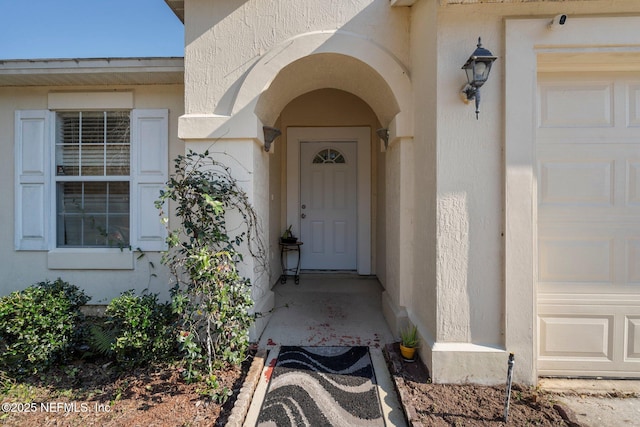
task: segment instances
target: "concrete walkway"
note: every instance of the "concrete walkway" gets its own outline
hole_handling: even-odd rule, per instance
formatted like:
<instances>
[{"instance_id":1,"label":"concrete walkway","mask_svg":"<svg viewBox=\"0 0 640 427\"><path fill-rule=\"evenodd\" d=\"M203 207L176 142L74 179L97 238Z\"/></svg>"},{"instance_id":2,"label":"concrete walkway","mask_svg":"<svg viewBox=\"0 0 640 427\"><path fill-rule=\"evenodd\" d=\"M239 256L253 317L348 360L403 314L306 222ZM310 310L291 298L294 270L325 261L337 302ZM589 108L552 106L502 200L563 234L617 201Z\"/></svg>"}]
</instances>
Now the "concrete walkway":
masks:
<instances>
[{"instance_id":1,"label":"concrete walkway","mask_svg":"<svg viewBox=\"0 0 640 427\"><path fill-rule=\"evenodd\" d=\"M385 344L393 342L394 338L382 314L381 305L382 288L377 279L348 274L332 275L317 274L311 275L302 274L299 285L294 284L293 280L288 280L286 284L279 284L274 288L276 306L260 339L258 347L270 349L244 424L244 426L254 426L267 389L269 374L268 370L274 366L281 345L321 346L369 346L378 386L378 393L385 418L386 426L405 426L406 424L382 351Z\"/></svg>"},{"instance_id":2,"label":"concrete walkway","mask_svg":"<svg viewBox=\"0 0 640 427\"><path fill-rule=\"evenodd\" d=\"M613 427L640 426L640 380L604 380L572 379L545 379L539 381L540 388L545 391L558 394L557 400L572 411L575 416L575 420L582 426L595 427Z\"/></svg>"},{"instance_id":3,"label":"concrete walkway","mask_svg":"<svg viewBox=\"0 0 640 427\"><path fill-rule=\"evenodd\" d=\"M347 274L336 275L323 274L301 275L299 285L295 285L291 279L285 284L279 284L274 287L275 299L275 307L268 324L259 341L259 348L277 345L304 345L309 346L332 345L360 345L383 348L385 344L393 342L394 338L382 314L381 301L382 287L376 278Z\"/></svg>"}]
</instances>

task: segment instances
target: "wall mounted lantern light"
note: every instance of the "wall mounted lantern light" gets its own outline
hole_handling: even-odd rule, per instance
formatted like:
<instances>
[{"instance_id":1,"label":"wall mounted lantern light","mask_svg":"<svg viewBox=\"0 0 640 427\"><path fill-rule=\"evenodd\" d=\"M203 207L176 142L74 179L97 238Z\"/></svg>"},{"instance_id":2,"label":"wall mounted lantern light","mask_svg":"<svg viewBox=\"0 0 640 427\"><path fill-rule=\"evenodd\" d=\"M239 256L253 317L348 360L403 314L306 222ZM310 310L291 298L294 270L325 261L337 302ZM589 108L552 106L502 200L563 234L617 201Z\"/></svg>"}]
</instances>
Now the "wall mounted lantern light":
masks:
<instances>
[{"instance_id":1,"label":"wall mounted lantern light","mask_svg":"<svg viewBox=\"0 0 640 427\"><path fill-rule=\"evenodd\" d=\"M269 153L272 142L277 138L277 137L281 135L281 131L279 129L272 127L267 126L263 126L264 138L264 150Z\"/></svg>"},{"instance_id":2,"label":"wall mounted lantern light","mask_svg":"<svg viewBox=\"0 0 640 427\"><path fill-rule=\"evenodd\" d=\"M482 47L481 39L479 36L477 48L471 55L462 68L466 72L467 80L467 84L463 87L462 92L464 95L463 100L467 103L475 98L476 116L478 120L480 99L480 87L487 81L491 68L492 64L497 58L488 50Z\"/></svg>"},{"instance_id":3,"label":"wall mounted lantern light","mask_svg":"<svg viewBox=\"0 0 640 427\"><path fill-rule=\"evenodd\" d=\"M376 130L376 133L378 137L382 140L384 144L385 150L388 148L389 140L389 130L385 128L381 128Z\"/></svg>"}]
</instances>

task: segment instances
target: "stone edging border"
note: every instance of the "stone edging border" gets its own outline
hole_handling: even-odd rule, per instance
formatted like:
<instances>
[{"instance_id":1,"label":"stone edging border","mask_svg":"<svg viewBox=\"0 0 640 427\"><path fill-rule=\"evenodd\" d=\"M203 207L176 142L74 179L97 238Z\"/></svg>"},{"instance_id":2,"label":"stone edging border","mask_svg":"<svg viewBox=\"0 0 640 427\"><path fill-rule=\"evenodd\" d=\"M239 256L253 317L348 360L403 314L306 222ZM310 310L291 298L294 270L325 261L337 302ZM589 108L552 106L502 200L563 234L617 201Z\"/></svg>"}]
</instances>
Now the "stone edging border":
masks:
<instances>
[{"instance_id":1,"label":"stone edging border","mask_svg":"<svg viewBox=\"0 0 640 427\"><path fill-rule=\"evenodd\" d=\"M259 349L255 355L244 382L240 390L237 398L226 424L227 427L242 427L251 404L252 398L260 378L265 362L267 354L267 349Z\"/></svg>"},{"instance_id":2,"label":"stone edging border","mask_svg":"<svg viewBox=\"0 0 640 427\"><path fill-rule=\"evenodd\" d=\"M586 427L578 421L576 414L569 408L560 404L556 404L552 406L558 413L565 422L568 427Z\"/></svg>"}]
</instances>

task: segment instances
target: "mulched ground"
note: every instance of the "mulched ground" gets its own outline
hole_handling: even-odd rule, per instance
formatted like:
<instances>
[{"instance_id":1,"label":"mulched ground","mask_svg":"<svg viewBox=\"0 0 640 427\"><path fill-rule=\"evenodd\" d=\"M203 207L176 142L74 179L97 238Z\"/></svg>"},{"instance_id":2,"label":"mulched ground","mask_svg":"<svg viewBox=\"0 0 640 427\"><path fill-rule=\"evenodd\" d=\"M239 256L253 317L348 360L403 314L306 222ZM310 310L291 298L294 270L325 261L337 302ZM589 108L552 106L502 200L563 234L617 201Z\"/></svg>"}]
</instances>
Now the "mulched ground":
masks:
<instances>
[{"instance_id":1,"label":"mulched ground","mask_svg":"<svg viewBox=\"0 0 640 427\"><path fill-rule=\"evenodd\" d=\"M77 362L72 365L54 369L40 377L29 379L20 386L13 380L0 376L0 400L2 404L0 415L0 424L19 427L64 426L220 426L225 425L250 364L249 358L241 367L220 371L217 376L221 386L233 389L233 395L226 403L220 404L203 395L202 385L185 383L178 369L168 366L139 369L126 374L120 373L108 363L92 362Z\"/></svg>"},{"instance_id":2,"label":"mulched ground","mask_svg":"<svg viewBox=\"0 0 640 427\"><path fill-rule=\"evenodd\" d=\"M536 389L513 384L507 422L503 421L506 392L506 386L491 386L440 384L432 384L426 367L419 361L407 363L400 357L398 344L385 347L385 354L405 412L412 426L463 426L467 427L484 426L564 426L568 425L555 407L557 403L553 395L544 393Z\"/></svg>"},{"instance_id":3,"label":"mulched ground","mask_svg":"<svg viewBox=\"0 0 640 427\"><path fill-rule=\"evenodd\" d=\"M220 426L225 425L250 366L251 358L240 367L218 372L218 379L222 385L233 389L233 396L224 404L220 404L203 395L201 385L184 383L177 368L169 366L151 367L124 374L117 371L111 364L98 361L79 361L67 366L54 369L42 376L34 378L20 385L0 373L0 398L3 410L0 414L0 424L19 427L52 426ZM560 415L553 395L517 385L513 386L508 423L502 422L505 394L505 386L488 387L484 386L431 384L427 370L420 362L408 363L401 361L395 345L386 349L388 359L397 359L396 366L389 364L411 426L565 426L570 425Z\"/></svg>"}]
</instances>

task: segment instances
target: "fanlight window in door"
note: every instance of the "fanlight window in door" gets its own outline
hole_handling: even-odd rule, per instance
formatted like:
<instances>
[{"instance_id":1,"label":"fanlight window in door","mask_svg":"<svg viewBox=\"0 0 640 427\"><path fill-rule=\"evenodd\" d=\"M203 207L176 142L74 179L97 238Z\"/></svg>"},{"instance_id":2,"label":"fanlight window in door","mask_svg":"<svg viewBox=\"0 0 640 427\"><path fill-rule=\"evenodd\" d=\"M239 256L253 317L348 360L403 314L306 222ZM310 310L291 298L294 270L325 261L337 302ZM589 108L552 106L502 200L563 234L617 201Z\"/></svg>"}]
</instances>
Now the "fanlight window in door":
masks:
<instances>
[{"instance_id":1,"label":"fanlight window in door","mask_svg":"<svg viewBox=\"0 0 640 427\"><path fill-rule=\"evenodd\" d=\"M313 161L314 164L332 163L337 164L342 164L347 163L342 153L334 149L328 148L323 150L322 150L315 155Z\"/></svg>"}]
</instances>

